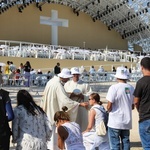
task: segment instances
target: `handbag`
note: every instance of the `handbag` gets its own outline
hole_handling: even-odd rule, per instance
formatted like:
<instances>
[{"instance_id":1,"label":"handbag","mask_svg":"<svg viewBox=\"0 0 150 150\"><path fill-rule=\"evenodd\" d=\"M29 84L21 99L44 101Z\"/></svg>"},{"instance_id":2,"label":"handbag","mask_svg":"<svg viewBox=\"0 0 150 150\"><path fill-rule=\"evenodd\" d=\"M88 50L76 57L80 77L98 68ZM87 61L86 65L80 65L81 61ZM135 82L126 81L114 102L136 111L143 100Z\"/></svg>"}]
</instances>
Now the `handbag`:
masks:
<instances>
[{"instance_id":1,"label":"handbag","mask_svg":"<svg viewBox=\"0 0 150 150\"><path fill-rule=\"evenodd\" d=\"M106 135L107 131L108 115L108 112L104 109L100 107L101 108L93 107L101 111L104 115L104 120L101 121L97 127L96 125L96 131L97 135L102 136Z\"/></svg>"},{"instance_id":2,"label":"handbag","mask_svg":"<svg viewBox=\"0 0 150 150\"><path fill-rule=\"evenodd\" d=\"M102 120L98 126L97 125L96 131L97 135L102 136L106 135L107 132L105 124L103 120Z\"/></svg>"}]
</instances>

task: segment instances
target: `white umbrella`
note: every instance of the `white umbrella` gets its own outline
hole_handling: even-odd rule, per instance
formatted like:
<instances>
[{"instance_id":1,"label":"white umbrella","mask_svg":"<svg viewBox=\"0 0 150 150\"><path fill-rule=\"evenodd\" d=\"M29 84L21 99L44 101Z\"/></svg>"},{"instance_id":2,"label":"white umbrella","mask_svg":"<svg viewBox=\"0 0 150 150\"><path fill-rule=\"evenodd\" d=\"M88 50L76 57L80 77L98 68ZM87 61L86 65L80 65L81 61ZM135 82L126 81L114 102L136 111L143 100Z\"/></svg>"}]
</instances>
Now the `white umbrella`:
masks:
<instances>
[{"instance_id":1,"label":"white umbrella","mask_svg":"<svg viewBox=\"0 0 150 150\"><path fill-rule=\"evenodd\" d=\"M0 66L6 66L6 64L1 62L0 61Z\"/></svg>"}]
</instances>

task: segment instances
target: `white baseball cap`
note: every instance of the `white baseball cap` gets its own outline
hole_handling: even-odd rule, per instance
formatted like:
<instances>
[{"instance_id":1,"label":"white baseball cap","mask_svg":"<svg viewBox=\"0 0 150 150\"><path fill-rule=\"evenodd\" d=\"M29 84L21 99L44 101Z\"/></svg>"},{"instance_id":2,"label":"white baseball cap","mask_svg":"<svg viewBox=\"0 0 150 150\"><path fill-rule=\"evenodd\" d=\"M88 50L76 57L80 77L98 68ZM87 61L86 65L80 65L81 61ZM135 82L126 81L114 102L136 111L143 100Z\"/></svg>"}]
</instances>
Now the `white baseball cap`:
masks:
<instances>
[{"instance_id":1,"label":"white baseball cap","mask_svg":"<svg viewBox=\"0 0 150 150\"><path fill-rule=\"evenodd\" d=\"M80 75L81 74L78 67L74 67L72 69L71 67L71 72L72 76L74 74L79 74Z\"/></svg>"},{"instance_id":2,"label":"white baseball cap","mask_svg":"<svg viewBox=\"0 0 150 150\"><path fill-rule=\"evenodd\" d=\"M58 74L59 77L64 78L71 78L72 76L70 70L67 68L63 68L61 72L61 73Z\"/></svg>"},{"instance_id":3,"label":"white baseball cap","mask_svg":"<svg viewBox=\"0 0 150 150\"><path fill-rule=\"evenodd\" d=\"M117 67L117 69L115 77L119 79L128 79L128 73L126 68L124 67Z\"/></svg>"}]
</instances>

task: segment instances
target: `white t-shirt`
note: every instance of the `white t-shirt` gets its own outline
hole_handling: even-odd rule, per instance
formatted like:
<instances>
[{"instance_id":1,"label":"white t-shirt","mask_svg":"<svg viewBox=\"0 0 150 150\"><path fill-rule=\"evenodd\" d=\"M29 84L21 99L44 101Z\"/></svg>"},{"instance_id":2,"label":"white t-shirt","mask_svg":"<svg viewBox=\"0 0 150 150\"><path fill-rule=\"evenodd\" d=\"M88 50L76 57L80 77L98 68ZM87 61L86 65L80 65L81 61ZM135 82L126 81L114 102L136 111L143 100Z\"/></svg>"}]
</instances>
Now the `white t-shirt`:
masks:
<instances>
[{"instance_id":1,"label":"white t-shirt","mask_svg":"<svg viewBox=\"0 0 150 150\"><path fill-rule=\"evenodd\" d=\"M125 83L119 83L114 85L112 85L109 89L106 98L108 101L112 103L112 109L110 113L109 114L108 126L112 128L119 129L131 129L132 127L132 111L133 97L134 87L129 84Z\"/></svg>"}]
</instances>

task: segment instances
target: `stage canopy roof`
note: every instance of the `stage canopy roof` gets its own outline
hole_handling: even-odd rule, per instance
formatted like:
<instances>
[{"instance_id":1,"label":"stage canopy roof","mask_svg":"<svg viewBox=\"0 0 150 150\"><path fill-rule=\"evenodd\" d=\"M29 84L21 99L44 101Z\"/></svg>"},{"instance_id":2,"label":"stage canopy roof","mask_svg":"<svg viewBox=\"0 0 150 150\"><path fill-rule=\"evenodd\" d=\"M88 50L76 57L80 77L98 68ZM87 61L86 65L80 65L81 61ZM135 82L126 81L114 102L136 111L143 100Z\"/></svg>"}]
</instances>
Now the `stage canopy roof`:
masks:
<instances>
[{"instance_id":1,"label":"stage canopy roof","mask_svg":"<svg viewBox=\"0 0 150 150\"><path fill-rule=\"evenodd\" d=\"M4 13L8 9L13 6L18 5L18 11L21 12L24 8L32 3L35 3L36 7L40 10L42 11L42 5L46 4L47 3L54 3L68 6L72 8L72 12L76 15L79 16L81 11L89 15L93 21L93 23L96 21L100 21L104 23L108 28L109 31L114 30L118 32L119 32L123 39L124 39L128 40L131 45L136 44L142 47L144 52L149 53L150 51L150 0L35 0L1 0L0 5L0 14Z\"/></svg>"}]
</instances>

